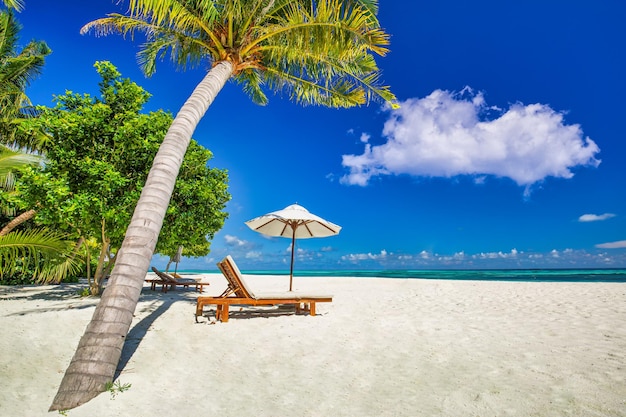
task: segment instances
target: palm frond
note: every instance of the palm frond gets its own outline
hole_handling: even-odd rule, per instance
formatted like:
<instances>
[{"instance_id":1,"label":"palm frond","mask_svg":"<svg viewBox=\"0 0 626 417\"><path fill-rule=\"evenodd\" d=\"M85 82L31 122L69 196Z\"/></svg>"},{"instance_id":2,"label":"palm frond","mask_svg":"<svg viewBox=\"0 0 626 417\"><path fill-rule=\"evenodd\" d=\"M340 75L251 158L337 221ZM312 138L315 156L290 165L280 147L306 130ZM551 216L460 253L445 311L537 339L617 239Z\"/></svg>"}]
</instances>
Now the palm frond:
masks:
<instances>
[{"instance_id":1,"label":"palm frond","mask_svg":"<svg viewBox=\"0 0 626 417\"><path fill-rule=\"evenodd\" d=\"M19 12L23 10L24 8L24 2L21 0L3 0L4 5L10 9L14 9Z\"/></svg>"},{"instance_id":2,"label":"palm frond","mask_svg":"<svg viewBox=\"0 0 626 417\"><path fill-rule=\"evenodd\" d=\"M206 28L210 27L220 16L220 11L217 2L208 0L192 1L164 0L131 0L129 3L129 13L131 17L135 17L150 23L155 26L162 27L168 27L175 31L186 32L198 30L199 26Z\"/></svg>"},{"instance_id":3,"label":"palm frond","mask_svg":"<svg viewBox=\"0 0 626 417\"><path fill-rule=\"evenodd\" d=\"M14 19L11 12L2 12L0 15L0 90L6 92L12 89L24 90L33 79L40 75L44 62L44 58L52 52L44 41L30 41L18 54L16 47L18 39L17 34L21 27Z\"/></svg>"},{"instance_id":4,"label":"palm frond","mask_svg":"<svg viewBox=\"0 0 626 417\"><path fill-rule=\"evenodd\" d=\"M45 42L37 41L30 41L21 51L17 52L18 33L21 27L14 18L12 11L1 11L0 16L0 136L3 143L16 143L18 134L14 120L30 116L30 101L25 93L26 89L34 79L40 75L43 68L45 57L52 52Z\"/></svg>"},{"instance_id":5,"label":"palm frond","mask_svg":"<svg viewBox=\"0 0 626 417\"><path fill-rule=\"evenodd\" d=\"M32 107L22 107L18 115L14 117L4 118L0 118L0 131L1 143L16 149L20 149L26 153L30 153L44 151L52 140L51 136L38 125L30 123L39 113L37 109Z\"/></svg>"},{"instance_id":6,"label":"palm frond","mask_svg":"<svg viewBox=\"0 0 626 417\"><path fill-rule=\"evenodd\" d=\"M19 30L22 29L15 19L14 14L9 10L0 12L0 56L1 58L14 56L15 47L17 42Z\"/></svg>"},{"instance_id":7,"label":"palm frond","mask_svg":"<svg viewBox=\"0 0 626 417\"><path fill-rule=\"evenodd\" d=\"M214 58L220 56L221 49L218 42L205 40L214 35L201 29L201 22L189 23L191 19L186 19L188 26L183 29L176 26L171 26L162 27L151 20L146 20L142 17L125 16L120 14L111 14L104 18L98 19L87 24L80 30L83 34L93 31L98 36L105 36L113 33L117 33L134 39L136 33L143 33L146 37L146 41L142 46L138 54L138 62L144 73L150 77L156 70L156 60L162 60L168 53L176 65L183 69L196 64L207 58Z\"/></svg>"},{"instance_id":8,"label":"palm frond","mask_svg":"<svg viewBox=\"0 0 626 417\"><path fill-rule=\"evenodd\" d=\"M312 80L293 74L286 72L279 72L274 68L269 68L264 71L265 81L269 88L280 93L284 93L288 94L290 100L302 105L318 105L337 108L346 108L366 104L366 97L364 91L354 83L344 78L337 78L333 81L329 80L324 84L319 84Z\"/></svg>"},{"instance_id":9,"label":"palm frond","mask_svg":"<svg viewBox=\"0 0 626 417\"><path fill-rule=\"evenodd\" d=\"M8 177L19 168L23 166L36 164L41 160L40 156L32 154L24 153L12 150L4 146L0 145L0 185L4 185L5 190L8 185L6 182Z\"/></svg>"},{"instance_id":10,"label":"palm frond","mask_svg":"<svg viewBox=\"0 0 626 417\"><path fill-rule=\"evenodd\" d=\"M153 38L149 38L147 42L143 44L141 50L137 55L139 64L143 72L147 75L152 75L156 70L156 61L165 59L168 54L176 66L183 70L195 67L212 56L218 56L219 52L200 40L196 37L182 35L178 33L161 31L158 37Z\"/></svg>"},{"instance_id":11,"label":"palm frond","mask_svg":"<svg viewBox=\"0 0 626 417\"><path fill-rule=\"evenodd\" d=\"M27 270L32 270L34 279L38 282L60 281L70 272L75 271L78 267L77 262L73 261L68 262L64 254L69 252L72 246L63 236L45 229L37 229L28 231L15 231L0 237L0 277L5 275L14 273L20 267Z\"/></svg>"},{"instance_id":12,"label":"palm frond","mask_svg":"<svg viewBox=\"0 0 626 417\"><path fill-rule=\"evenodd\" d=\"M346 107L365 104L372 100L395 101L395 97L388 87L381 84L380 72L371 53L382 55L388 53L389 36L378 27L372 24L371 11L357 4L350 8L343 2L336 0L319 1L316 9L307 9L297 2L291 2L283 8L283 12L275 25L267 25L254 42L247 46L248 50L263 54L263 72L267 86L289 94L291 98L302 104L323 104L334 103L333 107Z\"/></svg>"},{"instance_id":13,"label":"palm frond","mask_svg":"<svg viewBox=\"0 0 626 417\"><path fill-rule=\"evenodd\" d=\"M256 104L261 105L265 105L268 103L268 99L262 88L263 79L258 70L252 70L248 71L244 71L235 77L236 81L241 84L244 91L252 100Z\"/></svg>"}]
</instances>

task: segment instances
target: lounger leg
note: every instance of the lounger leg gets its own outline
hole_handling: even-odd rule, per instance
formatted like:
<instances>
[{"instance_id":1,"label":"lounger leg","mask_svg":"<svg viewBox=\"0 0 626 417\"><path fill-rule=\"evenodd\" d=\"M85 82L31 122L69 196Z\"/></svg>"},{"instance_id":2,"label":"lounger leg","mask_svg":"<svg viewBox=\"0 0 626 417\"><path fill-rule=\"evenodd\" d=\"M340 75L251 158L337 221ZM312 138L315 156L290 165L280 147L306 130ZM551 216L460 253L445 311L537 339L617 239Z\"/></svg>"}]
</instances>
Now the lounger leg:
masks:
<instances>
[{"instance_id":1,"label":"lounger leg","mask_svg":"<svg viewBox=\"0 0 626 417\"><path fill-rule=\"evenodd\" d=\"M315 306L315 302L311 302L310 305L309 310L310 308L310 314L311 316L315 316L316 314Z\"/></svg>"},{"instance_id":2,"label":"lounger leg","mask_svg":"<svg viewBox=\"0 0 626 417\"><path fill-rule=\"evenodd\" d=\"M198 317L203 315L203 308L204 304L198 300L196 308L195 318L196 324L198 321Z\"/></svg>"},{"instance_id":3,"label":"lounger leg","mask_svg":"<svg viewBox=\"0 0 626 417\"><path fill-rule=\"evenodd\" d=\"M228 304L224 304L223 306L221 318L221 321L225 323L226 322L228 322L229 318L229 306Z\"/></svg>"}]
</instances>

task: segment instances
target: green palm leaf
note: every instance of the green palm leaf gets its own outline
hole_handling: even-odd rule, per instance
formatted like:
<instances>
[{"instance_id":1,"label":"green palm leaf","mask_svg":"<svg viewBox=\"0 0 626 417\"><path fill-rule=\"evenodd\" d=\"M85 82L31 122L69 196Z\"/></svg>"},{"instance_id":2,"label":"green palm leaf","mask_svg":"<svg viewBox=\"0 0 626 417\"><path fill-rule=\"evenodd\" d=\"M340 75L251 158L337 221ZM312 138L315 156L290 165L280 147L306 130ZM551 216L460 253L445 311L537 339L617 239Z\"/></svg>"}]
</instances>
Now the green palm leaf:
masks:
<instances>
[{"instance_id":1,"label":"green palm leaf","mask_svg":"<svg viewBox=\"0 0 626 417\"><path fill-rule=\"evenodd\" d=\"M3 0L3 4L7 7L11 9L14 9L18 11L22 11L24 7L24 2L21 0Z\"/></svg>"},{"instance_id":2,"label":"green palm leaf","mask_svg":"<svg viewBox=\"0 0 626 417\"><path fill-rule=\"evenodd\" d=\"M0 11L0 143L11 144L17 144L31 148L35 147L36 140L41 139L41 135L32 133L25 137L20 130L19 121L35 114L30 106L30 101L25 93L26 89L35 78L39 76L43 68L45 56L52 53L45 42L31 41L20 51L18 51L18 33L21 27L15 19L12 10Z\"/></svg>"},{"instance_id":3,"label":"green palm leaf","mask_svg":"<svg viewBox=\"0 0 626 417\"><path fill-rule=\"evenodd\" d=\"M0 145L0 189L9 190L13 189L14 172L22 166L32 165L37 163L41 160L40 156L32 154L14 151L4 146Z\"/></svg>"},{"instance_id":4,"label":"green palm leaf","mask_svg":"<svg viewBox=\"0 0 626 417\"><path fill-rule=\"evenodd\" d=\"M11 274L17 271L19 264L24 269L33 271L33 277L38 283L59 282L70 272L77 271L77 264L65 256L71 249L71 245L65 240L63 236L45 229L38 229L27 231L15 231L0 237L0 278L7 274Z\"/></svg>"}]
</instances>

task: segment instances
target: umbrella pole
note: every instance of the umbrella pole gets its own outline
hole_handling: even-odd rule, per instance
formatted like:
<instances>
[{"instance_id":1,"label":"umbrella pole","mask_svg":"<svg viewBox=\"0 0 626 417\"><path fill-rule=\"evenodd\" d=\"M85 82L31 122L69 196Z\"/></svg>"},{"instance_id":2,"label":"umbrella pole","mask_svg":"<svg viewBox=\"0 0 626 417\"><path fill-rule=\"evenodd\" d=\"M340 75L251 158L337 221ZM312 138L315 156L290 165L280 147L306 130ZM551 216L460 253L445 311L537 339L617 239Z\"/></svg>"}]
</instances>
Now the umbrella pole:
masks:
<instances>
[{"instance_id":1,"label":"umbrella pole","mask_svg":"<svg viewBox=\"0 0 626 417\"><path fill-rule=\"evenodd\" d=\"M292 291L293 269L294 261L295 241L295 237L296 229L294 229L292 224L293 232L292 238L291 259L290 278L289 291Z\"/></svg>"}]
</instances>

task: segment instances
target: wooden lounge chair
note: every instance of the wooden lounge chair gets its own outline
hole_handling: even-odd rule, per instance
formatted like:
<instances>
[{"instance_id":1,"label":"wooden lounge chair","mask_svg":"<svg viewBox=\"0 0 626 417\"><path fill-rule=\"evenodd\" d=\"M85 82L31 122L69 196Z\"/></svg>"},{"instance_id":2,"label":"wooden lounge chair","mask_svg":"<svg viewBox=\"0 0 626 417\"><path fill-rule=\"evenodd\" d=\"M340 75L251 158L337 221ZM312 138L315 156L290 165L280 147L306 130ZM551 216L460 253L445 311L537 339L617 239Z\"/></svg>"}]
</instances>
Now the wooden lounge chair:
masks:
<instances>
[{"instance_id":1,"label":"wooden lounge chair","mask_svg":"<svg viewBox=\"0 0 626 417\"><path fill-rule=\"evenodd\" d=\"M320 295L300 293L291 291L280 293L254 294L246 284L237 266L231 256L229 255L217 264L218 267L228 281L228 287L220 296L216 297L201 296L197 298L196 315L196 321L203 313L203 307L206 305L216 305L216 320L227 322L229 318L229 305L236 305L263 306L272 305L295 305L298 312L301 310L308 311L313 317L316 313L316 302L332 302L332 296L328 295Z\"/></svg>"},{"instance_id":2,"label":"wooden lounge chair","mask_svg":"<svg viewBox=\"0 0 626 417\"><path fill-rule=\"evenodd\" d=\"M152 278L147 278L145 281L151 284L151 290L155 291L157 285L161 285L161 291L163 292L167 292L167 286L168 286L167 282L163 280L157 276L158 277Z\"/></svg>"},{"instance_id":3,"label":"wooden lounge chair","mask_svg":"<svg viewBox=\"0 0 626 417\"><path fill-rule=\"evenodd\" d=\"M169 274L160 271L156 268L152 266L152 269L159 278L159 280L148 280L151 284L151 289L154 290L156 289L156 285L162 285L162 291L167 292L169 286L169 289L175 289L177 285L185 288L189 288L190 286L194 286L196 291L203 292L203 287L210 284L207 282L203 282L195 279L177 278Z\"/></svg>"}]
</instances>

